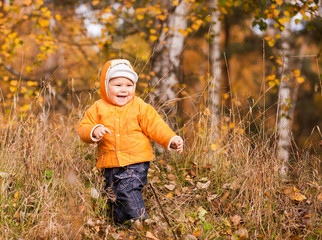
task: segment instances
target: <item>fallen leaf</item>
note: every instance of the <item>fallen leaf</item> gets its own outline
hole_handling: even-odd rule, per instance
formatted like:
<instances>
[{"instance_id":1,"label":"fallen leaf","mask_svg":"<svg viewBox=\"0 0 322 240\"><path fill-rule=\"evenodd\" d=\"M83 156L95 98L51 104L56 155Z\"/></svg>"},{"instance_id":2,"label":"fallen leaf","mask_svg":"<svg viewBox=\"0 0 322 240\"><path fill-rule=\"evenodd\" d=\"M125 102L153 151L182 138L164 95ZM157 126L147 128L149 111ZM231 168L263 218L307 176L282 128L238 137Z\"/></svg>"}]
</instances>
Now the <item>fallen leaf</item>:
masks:
<instances>
[{"instance_id":1,"label":"fallen leaf","mask_svg":"<svg viewBox=\"0 0 322 240\"><path fill-rule=\"evenodd\" d=\"M181 194L181 192L177 189L175 189L174 193L176 194L174 195L180 196Z\"/></svg>"},{"instance_id":2,"label":"fallen leaf","mask_svg":"<svg viewBox=\"0 0 322 240\"><path fill-rule=\"evenodd\" d=\"M238 232L237 230L235 234L240 238L237 239L248 239L248 233L247 229L243 228L239 229Z\"/></svg>"},{"instance_id":3,"label":"fallen leaf","mask_svg":"<svg viewBox=\"0 0 322 240\"><path fill-rule=\"evenodd\" d=\"M298 192L295 192L291 197L292 200L301 201L308 199L306 197L306 196Z\"/></svg>"},{"instance_id":4,"label":"fallen leaf","mask_svg":"<svg viewBox=\"0 0 322 240\"><path fill-rule=\"evenodd\" d=\"M210 185L211 181L209 181L205 183L197 182L196 187L199 189L207 189Z\"/></svg>"},{"instance_id":5,"label":"fallen leaf","mask_svg":"<svg viewBox=\"0 0 322 240\"><path fill-rule=\"evenodd\" d=\"M199 219L203 220L204 221L205 220L205 216L208 212L202 207L199 207L197 211L198 211L198 215Z\"/></svg>"},{"instance_id":6,"label":"fallen leaf","mask_svg":"<svg viewBox=\"0 0 322 240\"><path fill-rule=\"evenodd\" d=\"M166 165L167 171L168 172L170 172L174 170L174 167L169 165Z\"/></svg>"},{"instance_id":7,"label":"fallen leaf","mask_svg":"<svg viewBox=\"0 0 322 240\"><path fill-rule=\"evenodd\" d=\"M201 230L199 229L193 232L193 236L198 237L200 236Z\"/></svg>"},{"instance_id":8,"label":"fallen leaf","mask_svg":"<svg viewBox=\"0 0 322 240\"><path fill-rule=\"evenodd\" d=\"M94 229L97 231L95 232L99 232L100 231L100 227L99 226L95 226Z\"/></svg>"},{"instance_id":9,"label":"fallen leaf","mask_svg":"<svg viewBox=\"0 0 322 240\"><path fill-rule=\"evenodd\" d=\"M143 231L144 229L142 222L140 220L136 220L134 223L134 225L136 228L137 229Z\"/></svg>"},{"instance_id":10,"label":"fallen leaf","mask_svg":"<svg viewBox=\"0 0 322 240\"><path fill-rule=\"evenodd\" d=\"M237 229L237 227L240 223L241 217L238 215L234 215L236 216L231 217L231 221L232 221L235 228Z\"/></svg>"},{"instance_id":11,"label":"fallen leaf","mask_svg":"<svg viewBox=\"0 0 322 240\"><path fill-rule=\"evenodd\" d=\"M93 227L95 225L94 221L90 218L89 218L86 223L87 225Z\"/></svg>"},{"instance_id":12,"label":"fallen leaf","mask_svg":"<svg viewBox=\"0 0 322 240\"><path fill-rule=\"evenodd\" d=\"M156 240L160 240L154 236L150 231L147 231L146 236L148 239Z\"/></svg>"},{"instance_id":13,"label":"fallen leaf","mask_svg":"<svg viewBox=\"0 0 322 240\"><path fill-rule=\"evenodd\" d=\"M168 174L168 179L173 180L177 179L176 178L174 174Z\"/></svg>"},{"instance_id":14,"label":"fallen leaf","mask_svg":"<svg viewBox=\"0 0 322 240\"><path fill-rule=\"evenodd\" d=\"M196 173L192 170L191 169L190 174L191 176L196 177Z\"/></svg>"},{"instance_id":15,"label":"fallen leaf","mask_svg":"<svg viewBox=\"0 0 322 240\"><path fill-rule=\"evenodd\" d=\"M185 239L186 240L198 240L196 236L192 235L191 236L190 234L186 236ZM198 236L199 236L199 235L198 234Z\"/></svg>"},{"instance_id":16,"label":"fallen leaf","mask_svg":"<svg viewBox=\"0 0 322 240\"><path fill-rule=\"evenodd\" d=\"M218 194L214 194L212 195L207 197L207 201L210 202L215 199L217 198Z\"/></svg>"},{"instance_id":17,"label":"fallen leaf","mask_svg":"<svg viewBox=\"0 0 322 240\"><path fill-rule=\"evenodd\" d=\"M158 162L162 165L166 165L166 161L163 159L162 159Z\"/></svg>"},{"instance_id":18,"label":"fallen leaf","mask_svg":"<svg viewBox=\"0 0 322 240\"><path fill-rule=\"evenodd\" d=\"M97 190L95 188L91 188L90 191L90 196L94 199L98 199L99 198L99 194Z\"/></svg>"},{"instance_id":19,"label":"fallen leaf","mask_svg":"<svg viewBox=\"0 0 322 240\"><path fill-rule=\"evenodd\" d=\"M320 193L317 198L319 201L322 201L322 193Z\"/></svg>"},{"instance_id":20,"label":"fallen leaf","mask_svg":"<svg viewBox=\"0 0 322 240\"><path fill-rule=\"evenodd\" d=\"M237 180L236 180L232 182L230 186L230 189L235 190L237 190L239 188L239 184Z\"/></svg>"},{"instance_id":21,"label":"fallen leaf","mask_svg":"<svg viewBox=\"0 0 322 240\"><path fill-rule=\"evenodd\" d=\"M171 191L173 191L175 189L175 185L171 184L167 185L166 183L165 188Z\"/></svg>"},{"instance_id":22,"label":"fallen leaf","mask_svg":"<svg viewBox=\"0 0 322 240\"><path fill-rule=\"evenodd\" d=\"M173 194L171 192L167 194L166 197L171 199L172 197L173 199Z\"/></svg>"},{"instance_id":23,"label":"fallen leaf","mask_svg":"<svg viewBox=\"0 0 322 240\"><path fill-rule=\"evenodd\" d=\"M289 195L293 192L292 189L293 188L287 188L285 189L284 190L284 194Z\"/></svg>"},{"instance_id":24,"label":"fallen leaf","mask_svg":"<svg viewBox=\"0 0 322 240\"><path fill-rule=\"evenodd\" d=\"M19 191L15 193L14 196L15 200L18 200L19 199L21 195L21 191Z\"/></svg>"},{"instance_id":25,"label":"fallen leaf","mask_svg":"<svg viewBox=\"0 0 322 240\"><path fill-rule=\"evenodd\" d=\"M221 198L220 202L222 203L227 199L229 195L229 191L226 191L222 198Z\"/></svg>"}]
</instances>

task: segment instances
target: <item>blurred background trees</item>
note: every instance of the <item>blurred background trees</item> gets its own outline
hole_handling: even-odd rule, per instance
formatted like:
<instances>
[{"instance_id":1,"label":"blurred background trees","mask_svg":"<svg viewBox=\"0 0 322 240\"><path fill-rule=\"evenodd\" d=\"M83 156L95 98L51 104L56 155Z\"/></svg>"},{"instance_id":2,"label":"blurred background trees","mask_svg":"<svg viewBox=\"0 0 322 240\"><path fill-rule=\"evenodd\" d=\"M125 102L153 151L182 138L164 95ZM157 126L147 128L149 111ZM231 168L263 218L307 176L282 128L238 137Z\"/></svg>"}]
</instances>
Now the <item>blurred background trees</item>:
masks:
<instances>
[{"instance_id":1,"label":"blurred background trees","mask_svg":"<svg viewBox=\"0 0 322 240\"><path fill-rule=\"evenodd\" d=\"M196 119L202 114L211 120L213 126L220 126L219 130L236 128L241 119L248 119L250 125L243 131L256 132L260 129L281 129L282 119L286 120L288 150L292 136L301 147L309 141L317 142L321 137L317 127L321 127L322 99L320 68L321 37L322 27L318 0L284 1L280 0L242 1L223 0L143 1L57 0L53 1L37 0L2 0L0 4L0 77L2 121L7 121L11 111L19 112L22 118L25 112L37 108L44 121L50 119L54 113L71 114L74 108L90 103L98 98L99 78L99 71L106 60L114 58L127 58L132 62L140 76L136 93L158 107L161 113L172 116L189 136L189 131L195 133ZM285 88L290 92L284 96Z\"/></svg>"}]
</instances>

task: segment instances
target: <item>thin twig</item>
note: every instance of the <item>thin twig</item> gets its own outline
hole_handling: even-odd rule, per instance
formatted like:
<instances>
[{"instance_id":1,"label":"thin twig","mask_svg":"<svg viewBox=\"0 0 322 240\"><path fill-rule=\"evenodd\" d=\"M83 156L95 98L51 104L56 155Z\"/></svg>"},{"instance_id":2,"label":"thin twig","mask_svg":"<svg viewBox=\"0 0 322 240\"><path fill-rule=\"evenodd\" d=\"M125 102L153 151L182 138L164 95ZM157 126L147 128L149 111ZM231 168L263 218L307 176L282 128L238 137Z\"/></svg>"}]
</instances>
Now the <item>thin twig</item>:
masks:
<instances>
[{"instance_id":1,"label":"thin twig","mask_svg":"<svg viewBox=\"0 0 322 240\"><path fill-rule=\"evenodd\" d=\"M150 188L151 188L154 195L160 208L165 219L172 232L173 235L176 240L178 239L174 231L173 230L168 218L165 213L160 203L157 195L152 184L153 183L149 183Z\"/></svg>"}]
</instances>

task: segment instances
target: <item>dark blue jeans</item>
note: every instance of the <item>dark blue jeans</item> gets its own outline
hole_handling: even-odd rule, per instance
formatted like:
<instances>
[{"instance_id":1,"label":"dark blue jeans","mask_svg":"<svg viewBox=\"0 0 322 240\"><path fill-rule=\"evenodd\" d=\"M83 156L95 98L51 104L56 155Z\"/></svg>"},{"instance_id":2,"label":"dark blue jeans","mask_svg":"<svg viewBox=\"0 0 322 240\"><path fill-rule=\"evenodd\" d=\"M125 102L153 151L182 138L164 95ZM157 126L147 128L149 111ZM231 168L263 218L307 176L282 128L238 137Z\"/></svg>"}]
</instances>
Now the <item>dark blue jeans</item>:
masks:
<instances>
[{"instance_id":1,"label":"dark blue jeans","mask_svg":"<svg viewBox=\"0 0 322 240\"><path fill-rule=\"evenodd\" d=\"M143 219L147 217L146 211L142 195L142 191L143 187L147 184L147 174L150 164L149 162L144 162L142 163L134 164L123 167L109 168L104 169L104 175L106 183L106 190L111 190L116 196L116 201L112 201L111 203L113 215L113 218L116 223L123 223L127 220Z\"/></svg>"}]
</instances>

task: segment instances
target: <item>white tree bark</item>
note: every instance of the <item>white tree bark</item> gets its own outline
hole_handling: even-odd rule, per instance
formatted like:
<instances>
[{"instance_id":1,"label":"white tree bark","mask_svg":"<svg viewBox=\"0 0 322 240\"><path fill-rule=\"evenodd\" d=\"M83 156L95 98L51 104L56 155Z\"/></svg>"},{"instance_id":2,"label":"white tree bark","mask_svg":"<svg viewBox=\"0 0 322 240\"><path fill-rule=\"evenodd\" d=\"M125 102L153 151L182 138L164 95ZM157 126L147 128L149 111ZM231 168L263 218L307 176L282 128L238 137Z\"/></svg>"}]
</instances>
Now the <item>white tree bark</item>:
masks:
<instances>
[{"instance_id":1,"label":"white tree bark","mask_svg":"<svg viewBox=\"0 0 322 240\"><path fill-rule=\"evenodd\" d=\"M221 23L219 19L220 13L218 10L218 0L211 0L210 4L211 12L211 24L210 33L211 37L210 48L210 64L211 70L210 68L211 77L209 85L209 108L211 111L211 129L215 130L214 134L216 135L218 123L219 123L220 95L219 91L221 86L221 80L220 82L221 77L220 50L220 35Z\"/></svg>"},{"instance_id":2,"label":"white tree bark","mask_svg":"<svg viewBox=\"0 0 322 240\"><path fill-rule=\"evenodd\" d=\"M155 87L155 91L152 94L152 103L155 105L160 105L169 109L172 114L176 114L176 104L173 102L176 94L174 88L173 90L174 85L178 83L178 71L180 64L180 58L184 45L184 35L178 30L186 30L187 26L187 21L186 19L188 8L186 1L182 0L168 18L167 23L169 30L168 32L163 31L160 38L160 42L156 48L152 64L152 71L156 73L156 76L152 77L151 82L152 87Z\"/></svg>"},{"instance_id":3,"label":"white tree bark","mask_svg":"<svg viewBox=\"0 0 322 240\"><path fill-rule=\"evenodd\" d=\"M278 141L277 150L277 154L278 158L282 160L282 165L280 170L280 174L285 177L288 173L289 155L289 149L291 142L291 120L289 116L289 110L291 102L290 79L289 80L290 66L290 62L291 48L290 44L291 34L290 24L285 22L285 28L282 33L281 38L282 42L281 47L282 62L281 73L281 81L279 91L278 117L277 125Z\"/></svg>"}]
</instances>

